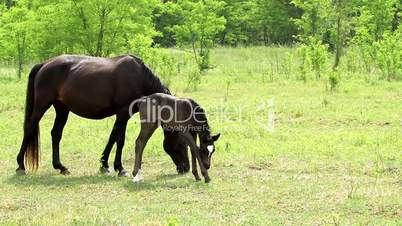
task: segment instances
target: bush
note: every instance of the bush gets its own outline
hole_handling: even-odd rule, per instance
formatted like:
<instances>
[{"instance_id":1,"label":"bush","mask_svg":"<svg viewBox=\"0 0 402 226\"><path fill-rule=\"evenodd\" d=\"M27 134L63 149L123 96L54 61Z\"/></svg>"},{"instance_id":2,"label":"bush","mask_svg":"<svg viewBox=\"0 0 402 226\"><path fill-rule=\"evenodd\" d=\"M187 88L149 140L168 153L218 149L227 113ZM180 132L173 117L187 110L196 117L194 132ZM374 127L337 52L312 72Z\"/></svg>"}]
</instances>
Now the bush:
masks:
<instances>
[{"instance_id":1,"label":"bush","mask_svg":"<svg viewBox=\"0 0 402 226\"><path fill-rule=\"evenodd\" d=\"M402 37L401 32L397 32L402 30L400 25L400 29L393 33L384 33L383 37L381 40L374 42L375 56L376 62L382 73L385 78L389 81L396 79L402 79Z\"/></svg>"},{"instance_id":2,"label":"bush","mask_svg":"<svg viewBox=\"0 0 402 226\"><path fill-rule=\"evenodd\" d=\"M328 79L329 89L331 92L336 90L339 86L340 82L340 76L338 72L334 71L329 74ZM327 89L328 91L328 88Z\"/></svg>"},{"instance_id":3,"label":"bush","mask_svg":"<svg viewBox=\"0 0 402 226\"><path fill-rule=\"evenodd\" d=\"M322 73L325 69L325 66L328 60L328 51L327 53L328 46L322 43L322 41L314 37L309 37L309 38L306 44L302 44L298 49L298 51L301 57L301 65L300 67L302 75L301 77L306 80L308 74L313 73L317 79L321 78Z\"/></svg>"},{"instance_id":4,"label":"bush","mask_svg":"<svg viewBox=\"0 0 402 226\"><path fill-rule=\"evenodd\" d=\"M188 73L186 89L184 90L189 91L196 91L198 88L199 83L200 85L201 79L201 74L199 70L193 70Z\"/></svg>"}]
</instances>

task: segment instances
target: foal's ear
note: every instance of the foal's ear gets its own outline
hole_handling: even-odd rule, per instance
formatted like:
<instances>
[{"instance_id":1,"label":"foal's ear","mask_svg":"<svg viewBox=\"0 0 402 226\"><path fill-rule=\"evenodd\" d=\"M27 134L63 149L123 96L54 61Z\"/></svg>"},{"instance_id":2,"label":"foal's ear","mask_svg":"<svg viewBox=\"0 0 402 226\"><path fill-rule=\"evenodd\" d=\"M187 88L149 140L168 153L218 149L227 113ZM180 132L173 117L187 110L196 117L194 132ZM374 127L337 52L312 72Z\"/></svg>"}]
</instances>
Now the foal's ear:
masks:
<instances>
[{"instance_id":1,"label":"foal's ear","mask_svg":"<svg viewBox=\"0 0 402 226\"><path fill-rule=\"evenodd\" d=\"M220 133L218 133L218 134L211 137L214 142L218 140L220 136Z\"/></svg>"}]
</instances>

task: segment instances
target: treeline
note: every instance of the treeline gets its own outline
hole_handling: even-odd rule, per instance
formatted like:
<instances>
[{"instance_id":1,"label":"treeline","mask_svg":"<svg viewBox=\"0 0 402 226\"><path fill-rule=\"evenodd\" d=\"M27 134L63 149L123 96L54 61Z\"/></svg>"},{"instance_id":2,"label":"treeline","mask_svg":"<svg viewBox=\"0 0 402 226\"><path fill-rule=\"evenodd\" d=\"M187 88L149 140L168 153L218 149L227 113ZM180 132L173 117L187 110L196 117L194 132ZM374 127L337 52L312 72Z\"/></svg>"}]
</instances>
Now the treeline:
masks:
<instances>
[{"instance_id":1,"label":"treeline","mask_svg":"<svg viewBox=\"0 0 402 226\"><path fill-rule=\"evenodd\" d=\"M96 56L106 56L130 52L146 57L152 48L179 46L191 49L200 70L208 69L209 65L209 50L216 45L244 46L251 45L298 45L303 61L301 70L313 70L320 77L320 68L325 55L333 52L335 57L332 67L335 71L347 46L356 46L366 60L368 71L374 62L389 72L389 79L395 78L400 69L401 43L401 2L397 0L169 0L20 0L0 0L0 60L17 62L20 72L28 59L43 60L53 56L65 53L84 54ZM392 57L384 56L391 51Z\"/></svg>"},{"instance_id":2,"label":"treeline","mask_svg":"<svg viewBox=\"0 0 402 226\"><path fill-rule=\"evenodd\" d=\"M301 17L303 11L295 5L289 0L222 0L223 6L216 11L217 14L225 18L225 27L216 36L215 43L234 46L243 45L259 45L282 44L291 44L296 41L295 37L298 33L297 25L294 23L294 19ZM155 38L155 42L167 47L176 45L175 34L171 28L185 19L182 14L177 14L177 10L172 10L174 4L182 5L184 1L165 1L164 7L158 8L157 13L154 20L157 30L162 32L163 35ZM210 1L199 1L205 4L210 4Z\"/></svg>"}]
</instances>

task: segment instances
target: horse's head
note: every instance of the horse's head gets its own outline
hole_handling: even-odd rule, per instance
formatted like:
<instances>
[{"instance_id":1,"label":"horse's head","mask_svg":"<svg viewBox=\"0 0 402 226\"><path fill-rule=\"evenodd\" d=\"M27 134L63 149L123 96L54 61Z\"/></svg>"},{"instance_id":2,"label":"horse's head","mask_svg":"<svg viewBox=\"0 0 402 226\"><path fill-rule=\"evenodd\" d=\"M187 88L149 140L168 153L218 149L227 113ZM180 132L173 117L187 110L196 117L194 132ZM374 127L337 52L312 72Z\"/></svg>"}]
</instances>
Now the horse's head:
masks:
<instances>
[{"instance_id":1,"label":"horse's head","mask_svg":"<svg viewBox=\"0 0 402 226\"><path fill-rule=\"evenodd\" d=\"M219 134L212 136L208 136L200 140L200 153L201 159L205 168L208 169L210 168L211 163L211 159L212 155L215 151L215 146L214 142L218 140L220 136L220 134Z\"/></svg>"},{"instance_id":2,"label":"horse's head","mask_svg":"<svg viewBox=\"0 0 402 226\"><path fill-rule=\"evenodd\" d=\"M165 136L163 144L165 152L169 155L175 164L176 165L176 169L179 174L187 173L190 169L187 147L188 146L184 139L177 132L173 132L168 130L164 130L164 136Z\"/></svg>"}]
</instances>

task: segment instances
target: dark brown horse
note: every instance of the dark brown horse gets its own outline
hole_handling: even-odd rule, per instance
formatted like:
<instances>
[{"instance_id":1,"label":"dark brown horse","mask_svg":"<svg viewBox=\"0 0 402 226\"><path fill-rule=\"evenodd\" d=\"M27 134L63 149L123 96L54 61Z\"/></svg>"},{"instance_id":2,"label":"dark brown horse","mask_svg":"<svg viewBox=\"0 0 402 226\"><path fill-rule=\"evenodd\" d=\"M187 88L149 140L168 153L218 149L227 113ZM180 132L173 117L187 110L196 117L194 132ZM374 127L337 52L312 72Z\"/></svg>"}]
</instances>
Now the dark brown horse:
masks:
<instances>
[{"instance_id":1,"label":"dark brown horse","mask_svg":"<svg viewBox=\"0 0 402 226\"><path fill-rule=\"evenodd\" d=\"M141 59L130 55L125 55L112 58L105 58L82 56L63 55L34 66L30 72L27 90L26 107L24 126L24 136L17 159L18 165L17 174L25 174L24 156L26 164L35 171L39 164L39 122L46 111L53 105L56 113L54 125L51 131L52 139L52 166L63 174L69 174L69 170L61 163L59 155L59 144L62 136L62 132L67 120L70 111L82 117L92 119L102 119L116 114L116 120L108 141L101 158L101 171L109 172L108 160L113 144L117 144L116 154L114 162L114 169L119 172L118 176L125 176L129 175L124 169L121 161L122 149L124 145L126 126L130 117L129 108L131 102L143 96L158 92L169 93L169 91L144 63ZM187 154L187 147L176 132L165 131L164 149L170 155L177 167L179 173L189 171L189 162ZM138 112L138 107L134 105L133 113Z\"/></svg>"}]
</instances>

